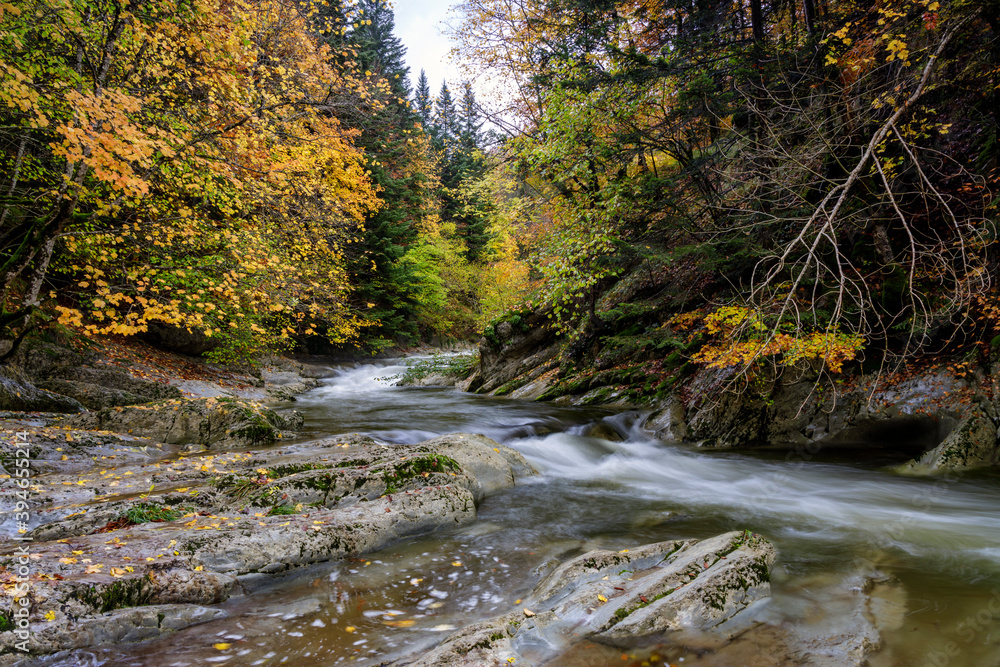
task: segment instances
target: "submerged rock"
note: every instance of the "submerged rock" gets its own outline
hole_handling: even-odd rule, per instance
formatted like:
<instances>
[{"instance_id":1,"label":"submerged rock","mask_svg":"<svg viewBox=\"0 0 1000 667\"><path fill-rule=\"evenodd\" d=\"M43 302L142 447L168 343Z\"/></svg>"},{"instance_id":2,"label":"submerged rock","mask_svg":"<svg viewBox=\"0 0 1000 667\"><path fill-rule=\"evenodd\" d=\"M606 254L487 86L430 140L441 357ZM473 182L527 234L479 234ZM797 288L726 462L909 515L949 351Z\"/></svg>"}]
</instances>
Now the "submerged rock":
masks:
<instances>
[{"instance_id":1,"label":"submerged rock","mask_svg":"<svg viewBox=\"0 0 1000 667\"><path fill-rule=\"evenodd\" d=\"M885 632L898 629L904 622L906 611L905 591L897 581L879 572L854 573L840 580L824 581L819 576L802 585L809 587L814 601L803 614L803 621L785 629L785 642L798 665L809 667L862 667L868 664L868 658L882 647L882 637Z\"/></svg>"},{"instance_id":2,"label":"submerged rock","mask_svg":"<svg viewBox=\"0 0 1000 667\"><path fill-rule=\"evenodd\" d=\"M541 664L556 657L571 644L584 639L625 647L658 637L710 637L726 641L756 622L756 605L770 596L770 568L776 555L772 544L751 532L731 532L710 539L656 543L621 552L593 551L566 562L542 580L525 601L523 609L463 629L420 658L394 663L416 667L509 664Z\"/></svg>"}]
</instances>

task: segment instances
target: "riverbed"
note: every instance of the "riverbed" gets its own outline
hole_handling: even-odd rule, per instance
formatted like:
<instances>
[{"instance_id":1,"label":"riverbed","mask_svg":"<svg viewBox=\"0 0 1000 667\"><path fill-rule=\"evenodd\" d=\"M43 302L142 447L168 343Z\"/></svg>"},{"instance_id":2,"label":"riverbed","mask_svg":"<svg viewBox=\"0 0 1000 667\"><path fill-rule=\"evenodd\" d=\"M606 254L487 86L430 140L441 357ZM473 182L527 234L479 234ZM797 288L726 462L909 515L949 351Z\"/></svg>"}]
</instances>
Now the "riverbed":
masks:
<instances>
[{"instance_id":1,"label":"riverbed","mask_svg":"<svg viewBox=\"0 0 1000 667\"><path fill-rule=\"evenodd\" d=\"M434 645L456 628L515 609L534 584L559 562L595 548L622 549L666 539L707 537L731 530L753 530L772 541L780 553L772 574L773 596L765 612L769 629L808 634L819 628L841 627L849 633L857 620L849 591L872 575L882 581L876 614L882 625L882 647L869 658L873 666L1000 666L1000 474L990 471L930 479L899 476L890 468L913 454L871 443L851 448L810 451L714 451L655 440L641 428L642 412L536 403L463 394L453 388L395 387L401 361L338 367L334 376L288 405L305 413L306 429L298 443L336 434L361 433L387 443L411 444L449 432L479 432L521 451L540 474L483 501L475 524L406 541L366 557L302 568L222 605L229 616L145 643L74 651L38 660L32 664L182 667L210 664L249 665L378 665ZM786 664L770 653L773 632L750 633L737 648L661 645L625 651L589 644L571 646L552 664L579 667L609 664L758 665Z\"/></svg>"}]
</instances>

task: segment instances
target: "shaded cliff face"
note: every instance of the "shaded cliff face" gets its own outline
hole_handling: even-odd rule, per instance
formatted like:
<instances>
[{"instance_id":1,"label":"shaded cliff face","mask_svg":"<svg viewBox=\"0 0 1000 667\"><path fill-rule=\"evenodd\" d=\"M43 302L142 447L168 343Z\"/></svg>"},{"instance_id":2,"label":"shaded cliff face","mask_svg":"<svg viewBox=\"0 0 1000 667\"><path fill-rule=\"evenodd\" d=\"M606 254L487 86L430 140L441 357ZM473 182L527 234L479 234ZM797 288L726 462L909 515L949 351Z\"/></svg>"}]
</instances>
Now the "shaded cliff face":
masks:
<instances>
[{"instance_id":1,"label":"shaded cliff face","mask_svg":"<svg viewBox=\"0 0 1000 667\"><path fill-rule=\"evenodd\" d=\"M713 448L777 446L814 454L817 447L882 447L913 458L904 471L918 473L989 466L1000 462L997 435L999 391L994 386L1000 368L982 368L978 363L944 358L917 363L897 372L863 373L856 369L822 377L811 368L766 369L748 377L732 369L712 369L689 361L698 343L675 334L666 323L681 302L667 290L651 291L648 268L638 269L605 291L587 322L572 340L557 334L546 311L518 313L492 326L479 344L480 364L465 387L472 392L569 403L633 405L652 409L645 428L664 441L682 441Z\"/></svg>"},{"instance_id":2,"label":"shaded cliff face","mask_svg":"<svg viewBox=\"0 0 1000 667\"><path fill-rule=\"evenodd\" d=\"M546 311L513 314L503 321L489 327L479 346L480 363L478 368L467 381L466 390L485 394L508 395L548 374L560 367L562 347Z\"/></svg>"}]
</instances>

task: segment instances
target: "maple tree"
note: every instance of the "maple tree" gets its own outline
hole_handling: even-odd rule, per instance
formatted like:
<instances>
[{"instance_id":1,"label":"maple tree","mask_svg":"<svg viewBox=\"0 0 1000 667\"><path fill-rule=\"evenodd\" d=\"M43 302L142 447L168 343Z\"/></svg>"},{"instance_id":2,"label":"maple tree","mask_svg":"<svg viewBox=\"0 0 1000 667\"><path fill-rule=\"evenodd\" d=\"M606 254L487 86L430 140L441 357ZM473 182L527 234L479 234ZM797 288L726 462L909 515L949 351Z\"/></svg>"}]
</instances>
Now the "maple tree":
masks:
<instances>
[{"instance_id":1,"label":"maple tree","mask_svg":"<svg viewBox=\"0 0 1000 667\"><path fill-rule=\"evenodd\" d=\"M356 337L362 320L345 303L344 245L356 234L365 215L380 205L353 134L333 116L333 90L362 100L371 94L366 83L334 68L328 46L320 45L311 29L313 7L295 2L182 2L78 3L42 0L0 6L0 107L7 196L3 203L4 325L17 325L45 296L46 280L58 290L60 322L82 326L87 332L130 334L144 330L150 322L162 322L219 337L230 351L282 343L297 331L311 332L321 323L334 340Z\"/></svg>"}]
</instances>

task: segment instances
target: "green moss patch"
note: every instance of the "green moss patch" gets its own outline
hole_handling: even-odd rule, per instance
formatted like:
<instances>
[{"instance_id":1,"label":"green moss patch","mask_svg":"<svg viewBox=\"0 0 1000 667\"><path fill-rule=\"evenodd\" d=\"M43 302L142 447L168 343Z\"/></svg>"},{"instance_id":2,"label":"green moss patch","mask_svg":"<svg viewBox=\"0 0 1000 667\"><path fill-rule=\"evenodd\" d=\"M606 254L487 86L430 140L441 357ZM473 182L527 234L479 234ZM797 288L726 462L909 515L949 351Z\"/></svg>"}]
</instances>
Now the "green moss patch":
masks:
<instances>
[{"instance_id":1,"label":"green moss patch","mask_svg":"<svg viewBox=\"0 0 1000 667\"><path fill-rule=\"evenodd\" d=\"M391 472L383 473L383 479L386 485L385 494L395 493L408 481L423 474L461 472L461 468L452 458L442 455L431 454L413 458L394 465Z\"/></svg>"},{"instance_id":2,"label":"green moss patch","mask_svg":"<svg viewBox=\"0 0 1000 667\"><path fill-rule=\"evenodd\" d=\"M102 613L124 608L143 606L149 603L152 596L152 578L147 575L143 577L116 581L110 585L101 588L93 586L81 591L75 592L72 597Z\"/></svg>"},{"instance_id":3,"label":"green moss patch","mask_svg":"<svg viewBox=\"0 0 1000 667\"><path fill-rule=\"evenodd\" d=\"M157 503L138 503L130 507L115 518L94 532L99 533L109 532L137 525L154 522L164 522L173 521L184 515L190 508L181 506L170 507Z\"/></svg>"}]
</instances>

